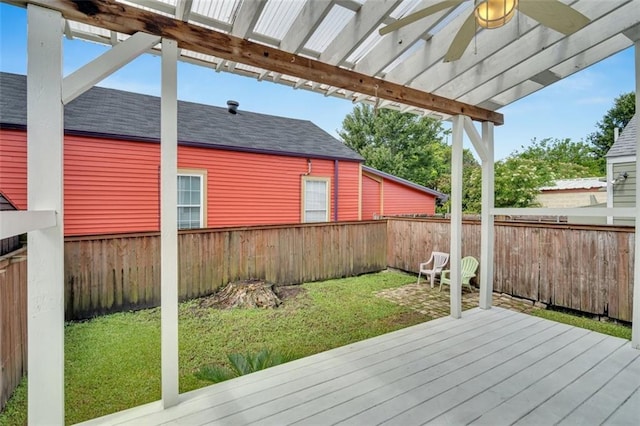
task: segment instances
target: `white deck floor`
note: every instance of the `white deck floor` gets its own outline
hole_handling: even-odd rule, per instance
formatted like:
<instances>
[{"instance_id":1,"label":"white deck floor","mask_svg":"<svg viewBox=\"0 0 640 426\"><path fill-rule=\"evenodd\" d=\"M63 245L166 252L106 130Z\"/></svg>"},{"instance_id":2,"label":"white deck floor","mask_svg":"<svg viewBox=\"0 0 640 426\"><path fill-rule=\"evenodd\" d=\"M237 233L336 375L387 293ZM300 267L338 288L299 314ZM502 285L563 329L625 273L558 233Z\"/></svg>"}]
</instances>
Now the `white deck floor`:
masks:
<instances>
[{"instance_id":1,"label":"white deck floor","mask_svg":"<svg viewBox=\"0 0 640 426\"><path fill-rule=\"evenodd\" d=\"M574 424L578 425L621 424L640 425L640 351L632 349L629 341L498 308L487 310L474 309L463 313L463 319L443 318L326 352L216 385L183 394L179 405L163 411L157 402L91 421L86 424L171 425L240 424L286 425L295 423L313 425L345 424L358 425L390 424L397 425L442 424Z\"/></svg>"}]
</instances>

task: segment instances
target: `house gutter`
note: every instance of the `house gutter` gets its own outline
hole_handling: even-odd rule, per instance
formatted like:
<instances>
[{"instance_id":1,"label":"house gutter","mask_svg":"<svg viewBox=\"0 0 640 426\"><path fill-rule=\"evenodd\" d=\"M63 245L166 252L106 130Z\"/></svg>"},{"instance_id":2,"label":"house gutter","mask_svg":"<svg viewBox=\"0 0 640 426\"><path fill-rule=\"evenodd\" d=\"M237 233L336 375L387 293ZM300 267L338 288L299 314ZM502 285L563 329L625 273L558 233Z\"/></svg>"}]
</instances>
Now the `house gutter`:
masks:
<instances>
[{"instance_id":1,"label":"house gutter","mask_svg":"<svg viewBox=\"0 0 640 426\"><path fill-rule=\"evenodd\" d=\"M338 211L339 189L338 182L339 174L338 169L339 163L338 159L334 160L334 183L335 187L334 194L334 221L338 222Z\"/></svg>"}]
</instances>

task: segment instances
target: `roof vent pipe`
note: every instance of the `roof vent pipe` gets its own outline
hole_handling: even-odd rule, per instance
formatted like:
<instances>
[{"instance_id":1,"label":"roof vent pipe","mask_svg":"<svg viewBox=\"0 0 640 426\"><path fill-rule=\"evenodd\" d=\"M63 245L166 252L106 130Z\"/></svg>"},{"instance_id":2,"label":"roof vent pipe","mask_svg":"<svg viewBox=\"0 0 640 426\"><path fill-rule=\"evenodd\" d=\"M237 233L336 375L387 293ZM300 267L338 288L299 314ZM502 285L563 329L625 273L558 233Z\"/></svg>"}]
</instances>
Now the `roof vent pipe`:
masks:
<instances>
[{"instance_id":1,"label":"roof vent pipe","mask_svg":"<svg viewBox=\"0 0 640 426\"><path fill-rule=\"evenodd\" d=\"M227 103L228 108L228 112L235 115L236 113L237 115L237 110L239 106L239 103L236 101L232 100L228 100Z\"/></svg>"}]
</instances>

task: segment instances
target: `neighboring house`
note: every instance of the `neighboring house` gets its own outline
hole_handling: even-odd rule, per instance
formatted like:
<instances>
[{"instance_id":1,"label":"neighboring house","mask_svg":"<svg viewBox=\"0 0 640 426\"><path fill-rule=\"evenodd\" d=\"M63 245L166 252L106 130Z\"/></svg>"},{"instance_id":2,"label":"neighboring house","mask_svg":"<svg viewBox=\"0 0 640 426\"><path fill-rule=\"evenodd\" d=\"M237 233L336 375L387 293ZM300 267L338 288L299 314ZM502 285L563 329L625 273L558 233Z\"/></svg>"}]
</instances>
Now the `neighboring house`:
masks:
<instances>
[{"instance_id":1,"label":"neighboring house","mask_svg":"<svg viewBox=\"0 0 640 426\"><path fill-rule=\"evenodd\" d=\"M178 102L178 220L180 228L218 227L370 219L362 213L362 205L371 202L364 197L363 184L362 157L310 122L242 111L232 114L224 108L186 102ZM64 185L65 235L79 235L155 231L159 230L160 98L104 88L94 87L65 107ZM11 198L19 209L26 208L27 181L26 166L26 76L0 72L0 189ZM392 213L434 213L435 198L443 194L413 191L417 185L390 177L410 189L406 197L417 197L420 201L407 200L404 204L408 210L393 208ZM424 201L426 195L432 199L430 204Z\"/></svg>"},{"instance_id":2,"label":"neighboring house","mask_svg":"<svg viewBox=\"0 0 640 426\"><path fill-rule=\"evenodd\" d=\"M606 155L607 161L607 176L608 190L607 207L635 207L636 167L636 146L637 124L638 119L636 114L623 130ZM627 225L632 225L636 222L631 218L611 218L608 223Z\"/></svg>"},{"instance_id":3,"label":"neighboring house","mask_svg":"<svg viewBox=\"0 0 640 426\"><path fill-rule=\"evenodd\" d=\"M582 207L604 203L606 203L607 196L606 189L607 185L605 178L593 177L588 178L584 178L556 180L553 185L540 188L540 192L536 199L537 203L542 207L551 208L561 208Z\"/></svg>"},{"instance_id":4,"label":"neighboring house","mask_svg":"<svg viewBox=\"0 0 640 426\"><path fill-rule=\"evenodd\" d=\"M436 203L440 201L446 201L447 196L439 192L367 166L362 166L362 219L366 220L376 218L383 215L390 216L394 215L413 214L423 215L434 214Z\"/></svg>"}]
</instances>

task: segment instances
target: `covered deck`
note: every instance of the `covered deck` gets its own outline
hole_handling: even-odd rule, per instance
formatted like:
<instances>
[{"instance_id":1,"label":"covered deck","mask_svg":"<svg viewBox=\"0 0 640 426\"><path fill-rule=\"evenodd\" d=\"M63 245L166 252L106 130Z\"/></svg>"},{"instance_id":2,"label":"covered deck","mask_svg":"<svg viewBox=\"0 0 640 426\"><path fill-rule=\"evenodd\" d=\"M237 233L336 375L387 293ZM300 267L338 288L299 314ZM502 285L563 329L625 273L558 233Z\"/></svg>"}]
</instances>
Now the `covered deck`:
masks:
<instances>
[{"instance_id":1,"label":"covered deck","mask_svg":"<svg viewBox=\"0 0 640 426\"><path fill-rule=\"evenodd\" d=\"M489 310L475 309L465 312L460 319L446 317L322 353L181 395L177 405L163 410L160 401L90 421L84 424L136 425L271 424L383 424L414 425L430 423L439 424L636 424L640 416L640 351L632 349L630 341L495 307Z\"/></svg>"}]
</instances>

